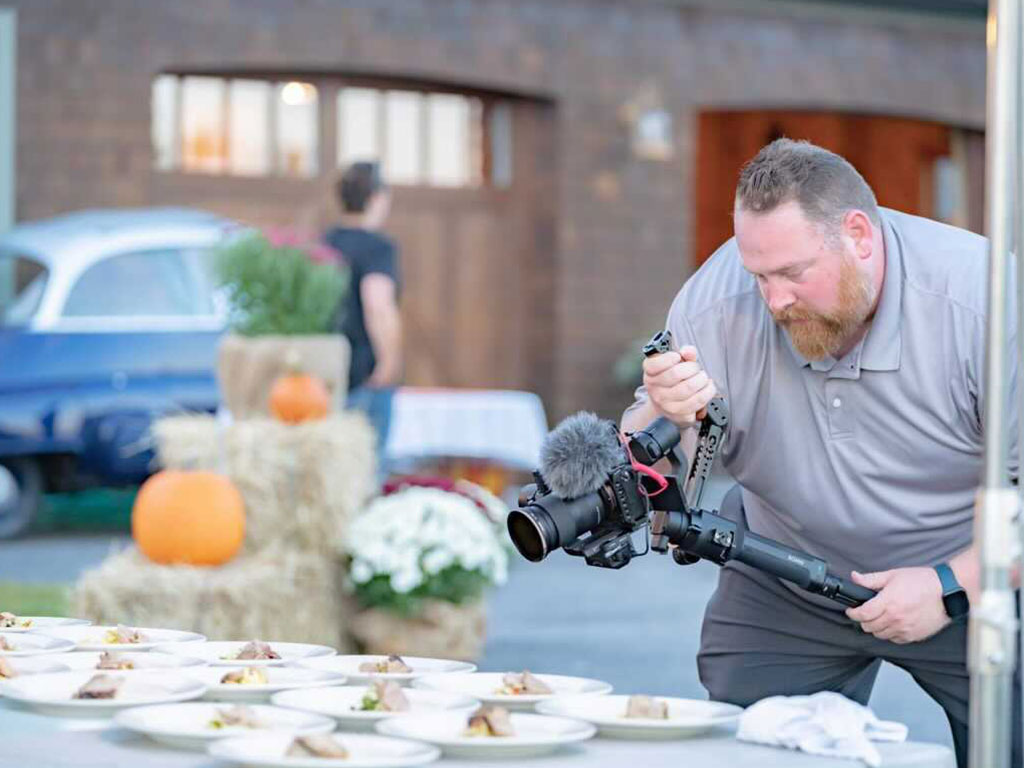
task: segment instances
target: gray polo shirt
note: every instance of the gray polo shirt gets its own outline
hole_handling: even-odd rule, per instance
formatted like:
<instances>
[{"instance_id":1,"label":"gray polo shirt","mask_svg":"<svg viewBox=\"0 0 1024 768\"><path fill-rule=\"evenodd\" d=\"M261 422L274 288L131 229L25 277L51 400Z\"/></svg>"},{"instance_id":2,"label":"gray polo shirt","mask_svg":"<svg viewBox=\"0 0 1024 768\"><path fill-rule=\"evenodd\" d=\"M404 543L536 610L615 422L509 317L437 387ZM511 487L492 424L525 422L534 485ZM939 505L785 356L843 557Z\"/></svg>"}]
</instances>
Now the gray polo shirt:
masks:
<instances>
[{"instance_id":1,"label":"gray polo shirt","mask_svg":"<svg viewBox=\"0 0 1024 768\"><path fill-rule=\"evenodd\" d=\"M880 303L868 333L859 345L840 360L807 361L791 345L788 335L773 322L752 275L743 270L735 240L728 241L686 282L673 303L666 322L679 345L695 344L701 361L730 406L730 423L722 454L724 466L741 486L750 530L827 559L833 571L847 577L851 569L869 572L897 567L935 565L971 545L974 497L981 478L987 276L987 239L928 219L882 209L886 264ZM1016 418L1008 433L1016 440Z\"/></svg>"}]
</instances>

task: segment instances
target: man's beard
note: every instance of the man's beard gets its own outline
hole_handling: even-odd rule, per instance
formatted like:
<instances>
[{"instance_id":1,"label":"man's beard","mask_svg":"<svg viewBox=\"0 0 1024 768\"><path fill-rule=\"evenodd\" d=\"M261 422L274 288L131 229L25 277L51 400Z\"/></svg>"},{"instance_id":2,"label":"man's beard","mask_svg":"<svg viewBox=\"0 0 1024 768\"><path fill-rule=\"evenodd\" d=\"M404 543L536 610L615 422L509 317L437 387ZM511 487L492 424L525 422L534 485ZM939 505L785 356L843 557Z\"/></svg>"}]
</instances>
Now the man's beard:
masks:
<instances>
[{"instance_id":1,"label":"man's beard","mask_svg":"<svg viewBox=\"0 0 1024 768\"><path fill-rule=\"evenodd\" d=\"M838 295L838 308L832 313L818 313L793 306L774 315L775 321L787 331L796 350L807 360L819 360L836 354L869 317L874 301L874 294L869 278L858 271L850 258L844 255L841 262Z\"/></svg>"}]
</instances>

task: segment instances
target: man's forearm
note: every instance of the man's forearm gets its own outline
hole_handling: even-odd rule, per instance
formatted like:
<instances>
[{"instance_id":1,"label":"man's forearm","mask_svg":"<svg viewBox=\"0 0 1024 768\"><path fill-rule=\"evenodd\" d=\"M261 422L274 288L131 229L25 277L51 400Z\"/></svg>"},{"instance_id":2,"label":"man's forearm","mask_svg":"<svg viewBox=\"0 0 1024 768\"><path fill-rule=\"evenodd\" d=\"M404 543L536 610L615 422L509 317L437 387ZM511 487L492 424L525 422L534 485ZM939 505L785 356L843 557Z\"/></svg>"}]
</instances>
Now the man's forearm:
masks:
<instances>
[{"instance_id":1,"label":"man's forearm","mask_svg":"<svg viewBox=\"0 0 1024 768\"><path fill-rule=\"evenodd\" d=\"M401 365L401 324L400 317L397 311L386 311L369 314L366 318L367 334L370 340L377 366L382 371L387 373L389 379L397 378ZM394 383L390 381L385 383Z\"/></svg>"}]
</instances>

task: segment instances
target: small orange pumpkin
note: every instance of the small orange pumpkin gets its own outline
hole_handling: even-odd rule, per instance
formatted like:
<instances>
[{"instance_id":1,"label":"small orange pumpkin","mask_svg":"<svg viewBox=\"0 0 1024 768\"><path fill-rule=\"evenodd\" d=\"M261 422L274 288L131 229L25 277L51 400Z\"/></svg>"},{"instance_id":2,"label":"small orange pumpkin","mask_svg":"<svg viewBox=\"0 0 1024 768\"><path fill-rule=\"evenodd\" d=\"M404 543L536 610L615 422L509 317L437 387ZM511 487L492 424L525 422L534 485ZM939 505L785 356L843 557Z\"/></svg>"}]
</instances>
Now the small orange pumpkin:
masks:
<instances>
[{"instance_id":1,"label":"small orange pumpkin","mask_svg":"<svg viewBox=\"0 0 1024 768\"><path fill-rule=\"evenodd\" d=\"M274 383L270 392L269 403L270 412L281 421L292 424L310 420L316 420L324 418L330 410L330 396L326 386L321 379L310 375L293 371L279 377Z\"/></svg>"},{"instance_id":2,"label":"small orange pumpkin","mask_svg":"<svg viewBox=\"0 0 1024 768\"><path fill-rule=\"evenodd\" d=\"M132 535L139 548L150 560L161 564L220 565L230 560L239 550L243 542L245 527L245 510L242 495L227 477L206 471L165 470L152 475L141 487L134 502L131 518Z\"/></svg>"}]
</instances>

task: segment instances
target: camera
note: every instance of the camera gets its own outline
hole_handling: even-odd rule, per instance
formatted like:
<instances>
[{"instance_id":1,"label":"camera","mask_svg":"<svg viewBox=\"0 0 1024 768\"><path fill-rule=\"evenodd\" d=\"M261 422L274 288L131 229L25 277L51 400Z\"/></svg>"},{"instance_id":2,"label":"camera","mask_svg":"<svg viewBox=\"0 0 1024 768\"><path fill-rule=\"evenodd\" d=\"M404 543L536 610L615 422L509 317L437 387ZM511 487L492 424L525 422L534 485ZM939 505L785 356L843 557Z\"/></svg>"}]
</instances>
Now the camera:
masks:
<instances>
[{"instance_id":1,"label":"camera","mask_svg":"<svg viewBox=\"0 0 1024 768\"><path fill-rule=\"evenodd\" d=\"M682 489L674 476L663 477L651 467L666 457L676 466L674 450L682 438L677 426L662 416L643 429L623 436L612 422L599 420L594 414L582 412L564 420L547 438L541 451L541 469L533 473L535 482L522 488L518 508L510 511L506 522L513 545L525 559L537 563L559 548L593 566L618 569L650 550L663 554L671 551L675 562L685 566L705 559L720 565L734 560L774 575L812 593L823 595L845 606L858 606L875 596L875 592L829 572L828 564L822 559L746 530L742 517L742 496L737 485L722 503L739 509L739 521L700 507L703 490L724 439L729 413L721 397L710 400L697 428L696 448ZM671 333L663 330L644 347L645 356L664 353L672 348ZM633 542L640 530L646 535L646 548L639 552Z\"/></svg>"},{"instance_id":2,"label":"camera","mask_svg":"<svg viewBox=\"0 0 1024 768\"><path fill-rule=\"evenodd\" d=\"M637 468L636 463L649 466L666 457L680 441L680 432L668 419L660 418L645 429L630 435L627 443L621 446L621 460L608 469L606 479L597 489L573 498L563 498L553 492L540 472L534 472L534 483L523 488L519 500L519 508L511 511L507 521L510 536L519 553L528 560L538 562L560 547L571 555L583 557L588 565L614 569L623 567L639 554L633 543L633 534L648 527L651 509L649 481ZM613 424L607 421L608 439L619 442L618 432Z\"/></svg>"}]
</instances>

